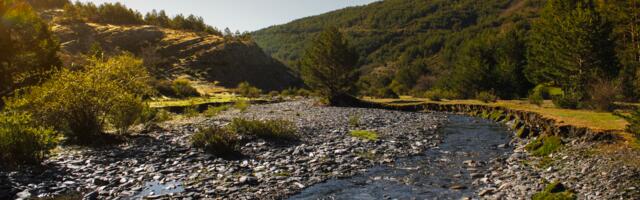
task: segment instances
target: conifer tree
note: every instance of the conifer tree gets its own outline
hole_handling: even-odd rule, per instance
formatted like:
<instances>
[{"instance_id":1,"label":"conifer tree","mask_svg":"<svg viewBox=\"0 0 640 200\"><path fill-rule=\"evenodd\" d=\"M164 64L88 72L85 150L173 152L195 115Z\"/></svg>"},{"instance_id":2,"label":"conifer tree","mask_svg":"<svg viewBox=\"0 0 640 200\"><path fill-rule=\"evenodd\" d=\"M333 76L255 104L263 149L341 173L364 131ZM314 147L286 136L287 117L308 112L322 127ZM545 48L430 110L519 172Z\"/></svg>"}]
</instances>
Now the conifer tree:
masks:
<instances>
[{"instance_id":1,"label":"conifer tree","mask_svg":"<svg viewBox=\"0 0 640 200\"><path fill-rule=\"evenodd\" d=\"M302 76L306 84L313 89L317 91L328 100L329 104L338 105L346 101L354 91L358 75L357 69L358 55L336 27L329 27L312 40L305 52L301 60L302 68Z\"/></svg>"},{"instance_id":2,"label":"conifer tree","mask_svg":"<svg viewBox=\"0 0 640 200\"><path fill-rule=\"evenodd\" d=\"M618 72L614 51L614 44L610 38L612 29L596 8L594 0L549 0L546 5L539 20L534 22L532 34L529 43L527 77L533 82L539 84L551 82L561 87L566 94L579 101L584 100L588 97L585 92L588 83L596 78L613 78Z\"/></svg>"}]
</instances>

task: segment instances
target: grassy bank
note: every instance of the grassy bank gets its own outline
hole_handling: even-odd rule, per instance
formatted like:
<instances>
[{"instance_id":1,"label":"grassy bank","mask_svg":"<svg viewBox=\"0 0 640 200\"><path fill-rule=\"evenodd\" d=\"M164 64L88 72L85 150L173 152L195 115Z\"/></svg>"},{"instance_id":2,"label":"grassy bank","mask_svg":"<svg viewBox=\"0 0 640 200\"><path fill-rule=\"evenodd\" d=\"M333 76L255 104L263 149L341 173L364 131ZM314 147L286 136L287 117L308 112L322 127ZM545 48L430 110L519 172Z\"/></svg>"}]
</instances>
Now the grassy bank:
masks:
<instances>
[{"instance_id":1,"label":"grassy bank","mask_svg":"<svg viewBox=\"0 0 640 200\"><path fill-rule=\"evenodd\" d=\"M149 102L150 107L156 108L171 107L194 106L202 104L215 103L228 103L237 101L242 100L248 101L255 100L262 100L260 99L250 98L238 96L230 94L218 94L214 96L204 97L195 97L184 99L159 99L153 100Z\"/></svg>"},{"instance_id":2,"label":"grassy bank","mask_svg":"<svg viewBox=\"0 0 640 200\"><path fill-rule=\"evenodd\" d=\"M366 100L394 105L406 105L426 103L445 104L456 104L479 105L483 105L508 108L508 109L532 112L540 114L546 118L553 119L560 125L572 125L578 127L582 127L589 128L593 130L601 130L624 131L627 124L625 120L609 112L598 112L590 110L573 110L556 108L551 101L546 101L540 106L531 104L523 100L500 100L494 103L486 103L475 100L453 100L431 101L427 99L417 98L402 97L398 99L375 99L367 98Z\"/></svg>"}]
</instances>

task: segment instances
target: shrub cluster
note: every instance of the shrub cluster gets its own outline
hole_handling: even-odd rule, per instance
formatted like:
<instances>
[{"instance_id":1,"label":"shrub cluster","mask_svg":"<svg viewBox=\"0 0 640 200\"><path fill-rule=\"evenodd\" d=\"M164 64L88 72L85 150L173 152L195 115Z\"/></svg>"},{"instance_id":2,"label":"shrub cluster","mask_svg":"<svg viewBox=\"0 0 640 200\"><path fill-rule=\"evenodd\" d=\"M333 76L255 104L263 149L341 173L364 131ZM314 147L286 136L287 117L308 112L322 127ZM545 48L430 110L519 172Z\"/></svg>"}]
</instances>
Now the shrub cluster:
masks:
<instances>
[{"instance_id":1,"label":"shrub cluster","mask_svg":"<svg viewBox=\"0 0 640 200\"><path fill-rule=\"evenodd\" d=\"M532 104L537 105L539 106L543 104L545 97L546 92L547 94L547 87L545 84L541 84L537 86L530 92L530 93L528 97L529 102Z\"/></svg>"},{"instance_id":2,"label":"shrub cluster","mask_svg":"<svg viewBox=\"0 0 640 200\"><path fill-rule=\"evenodd\" d=\"M242 82L237 86L236 91L241 95L245 97L254 98L256 98L260 96L262 92L260 89L250 85L248 82Z\"/></svg>"},{"instance_id":3,"label":"shrub cluster","mask_svg":"<svg viewBox=\"0 0 640 200\"><path fill-rule=\"evenodd\" d=\"M476 95L476 99L485 103L496 102L498 99L498 97L491 92L483 91L484 92L480 92Z\"/></svg>"},{"instance_id":4,"label":"shrub cluster","mask_svg":"<svg viewBox=\"0 0 640 200\"><path fill-rule=\"evenodd\" d=\"M609 111L613 110L615 106L614 103L622 92L618 84L614 81L599 79L590 84L588 89L589 99L588 103L590 108L595 110L602 111Z\"/></svg>"},{"instance_id":5,"label":"shrub cluster","mask_svg":"<svg viewBox=\"0 0 640 200\"><path fill-rule=\"evenodd\" d=\"M580 107L581 107L581 99L577 94L573 93L565 93L561 95L556 95L552 96L552 100L555 106L560 108L571 109L576 109Z\"/></svg>"},{"instance_id":6,"label":"shrub cluster","mask_svg":"<svg viewBox=\"0 0 640 200\"><path fill-rule=\"evenodd\" d=\"M348 121L350 126L352 127L356 127L360 126L360 121L361 115L359 114L355 114L350 116L349 115L349 119Z\"/></svg>"},{"instance_id":7,"label":"shrub cluster","mask_svg":"<svg viewBox=\"0 0 640 200\"><path fill-rule=\"evenodd\" d=\"M0 113L0 166L10 167L22 164L36 164L43 160L49 152L57 143L59 138L57 132L50 128L41 127L36 125L29 115L24 113Z\"/></svg>"},{"instance_id":8,"label":"shrub cluster","mask_svg":"<svg viewBox=\"0 0 640 200\"><path fill-rule=\"evenodd\" d=\"M269 120L263 121L253 120L249 120L238 118L234 118L231 123L224 127L213 127L203 129L192 136L191 141L194 147L203 149L208 152L221 157L227 157L236 156L238 152L239 135L242 135L255 137L273 141L292 141L298 138L295 125L291 122L283 120Z\"/></svg>"},{"instance_id":9,"label":"shrub cluster","mask_svg":"<svg viewBox=\"0 0 640 200\"><path fill-rule=\"evenodd\" d=\"M228 129L222 128L213 127L211 128L206 128L194 134L191 139L193 146L197 148L201 148L208 152L218 156L225 157L236 155L237 149L238 138L236 134Z\"/></svg>"},{"instance_id":10,"label":"shrub cluster","mask_svg":"<svg viewBox=\"0 0 640 200\"><path fill-rule=\"evenodd\" d=\"M163 109L152 108L147 105L149 104L145 104L139 117L137 123L139 123L147 125L153 123L158 123L166 121L171 119L171 115L167 110Z\"/></svg>"},{"instance_id":11,"label":"shrub cluster","mask_svg":"<svg viewBox=\"0 0 640 200\"><path fill-rule=\"evenodd\" d=\"M216 116L220 113L224 111L229 110L231 106L227 105L222 105L218 106L208 106L206 110L202 113L207 117L212 117Z\"/></svg>"},{"instance_id":12,"label":"shrub cluster","mask_svg":"<svg viewBox=\"0 0 640 200\"><path fill-rule=\"evenodd\" d=\"M233 107L241 111L242 112L246 111L250 106L250 102L246 100L239 100L235 101L235 102Z\"/></svg>"},{"instance_id":13,"label":"shrub cluster","mask_svg":"<svg viewBox=\"0 0 640 200\"><path fill-rule=\"evenodd\" d=\"M57 130L63 132L67 139L81 143L94 141L94 136L99 135L104 132L106 127L115 127L119 133L124 133L138 118L144 109L142 98L149 95L152 90L148 83L149 76L146 70L142 65L142 61L130 55L126 54L106 60L91 60L91 64L82 70L72 71L65 69L54 73L51 79L41 85L28 88L22 94L10 99L7 104L7 109L31 113L34 120L46 127L53 127Z\"/></svg>"},{"instance_id":14,"label":"shrub cluster","mask_svg":"<svg viewBox=\"0 0 640 200\"><path fill-rule=\"evenodd\" d=\"M254 120L248 120L240 118L235 118L229 125L229 129L238 134L245 135L254 136L268 140L294 140L298 138L298 136L296 133L296 128L295 124L289 121L281 120L268 120L264 121Z\"/></svg>"},{"instance_id":15,"label":"shrub cluster","mask_svg":"<svg viewBox=\"0 0 640 200\"><path fill-rule=\"evenodd\" d=\"M199 92L192 86L189 80L185 79L177 79L172 82L172 88L175 94L175 96L184 98L189 97L200 96Z\"/></svg>"}]
</instances>

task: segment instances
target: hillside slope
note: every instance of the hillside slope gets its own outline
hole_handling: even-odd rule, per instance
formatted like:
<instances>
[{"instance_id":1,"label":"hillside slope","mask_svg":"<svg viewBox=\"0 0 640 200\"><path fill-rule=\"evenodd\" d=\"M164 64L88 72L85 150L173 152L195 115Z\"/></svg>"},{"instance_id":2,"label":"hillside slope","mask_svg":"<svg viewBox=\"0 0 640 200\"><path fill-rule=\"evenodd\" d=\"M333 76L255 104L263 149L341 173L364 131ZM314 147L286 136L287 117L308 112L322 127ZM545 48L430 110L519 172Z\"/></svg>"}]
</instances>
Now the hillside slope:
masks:
<instances>
[{"instance_id":1,"label":"hillside slope","mask_svg":"<svg viewBox=\"0 0 640 200\"><path fill-rule=\"evenodd\" d=\"M286 66L267 55L253 42L234 38L225 38L214 35L175 30L146 25L126 26L78 22L52 23L52 30L59 37L63 53L63 60L69 65L77 61L76 57L88 53L97 43L106 54L112 54L124 50L135 54L143 58L148 65L152 66L151 70L157 78L174 79L181 76L188 76L195 80L212 82L217 80L222 87L235 87L241 82L246 81L264 90L279 90L299 85L300 81L290 72Z\"/></svg>"},{"instance_id":2,"label":"hillside slope","mask_svg":"<svg viewBox=\"0 0 640 200\"><path fill-rule=\"evenodd\" d=\"M517 26L528 26L530 19L536 17L539 9L544 1L538 0L485 0L481 1L471 0L384 0L364 6L352 7L294 21L287 24L274 26L257 31L252 34L257 43L269 54L296 69L295 62L300 57L308 39L327 26L336 26L344 32L358 51L366 74L376 74L376 80L396 79L398 71L408 70L413 77L409 87L413 87L421 76L433 76L438 77L448 74L456 58L458 50L463 43L473 39L482 34L496 35L513 29ZM383 85L389 85L392 80L387 80ZM407 69L412 67L421 69ZM428 81L428 77L422 77Z\"/></svg>"}]
</instances>

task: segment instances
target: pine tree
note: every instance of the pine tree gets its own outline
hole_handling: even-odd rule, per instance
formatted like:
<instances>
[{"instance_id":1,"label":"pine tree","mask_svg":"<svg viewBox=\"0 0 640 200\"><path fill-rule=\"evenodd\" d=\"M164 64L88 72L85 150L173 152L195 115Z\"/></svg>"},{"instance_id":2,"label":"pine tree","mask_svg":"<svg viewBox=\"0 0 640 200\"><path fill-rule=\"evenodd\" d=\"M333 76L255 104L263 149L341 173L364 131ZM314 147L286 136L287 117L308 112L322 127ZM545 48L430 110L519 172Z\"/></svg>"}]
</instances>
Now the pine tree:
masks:
<instances>
[{"instance_id":1,"label":"pine tree","mask_svg":"<svg viewBox=\"0 0 640 200\"><path fill-rule=\"evenodd\" d=\"M551 82L561 87L566 94L579 101L587 99L586 89L589 82L597 78L605 78L609 79L617 75L618 70L614 53L614 44L610 38L612 31L610 26L597 10L593 0L549 0L540 17L533 25L533 29L529 44L527 75L528 79L537 84L547 83Z\"/></svg>"},{"instance_id":2,"label":"pine tree","mask_svg":"<svg viewBox=\"0 0 640 200\"><path fill-rule=\"evenodd\" d=\"M328 100L329 104L336 105L342 104L350 95L354 93L356 82L359 76L357 69L358 56L356 52L336 27L329 27L313 39L304 54L301 60L302 68L302 76L306 84L313 89L317 91Z\"/></svg>"},{"instance_id":3,"label":"pine tree","mask_svg":"<svg viewBox=\"0 0 640 200\"><path fill-rule=\"evenodd\" d=\"M640 1L636 0L614 0L602 5L605 7L603 9L606 13L607 18L615 23L614 34L617 43L616 52L621 65L620 77L622 82L622 88L625 95L632 100L636 100L640 99Z\"/></svg>"}]
</instances>

